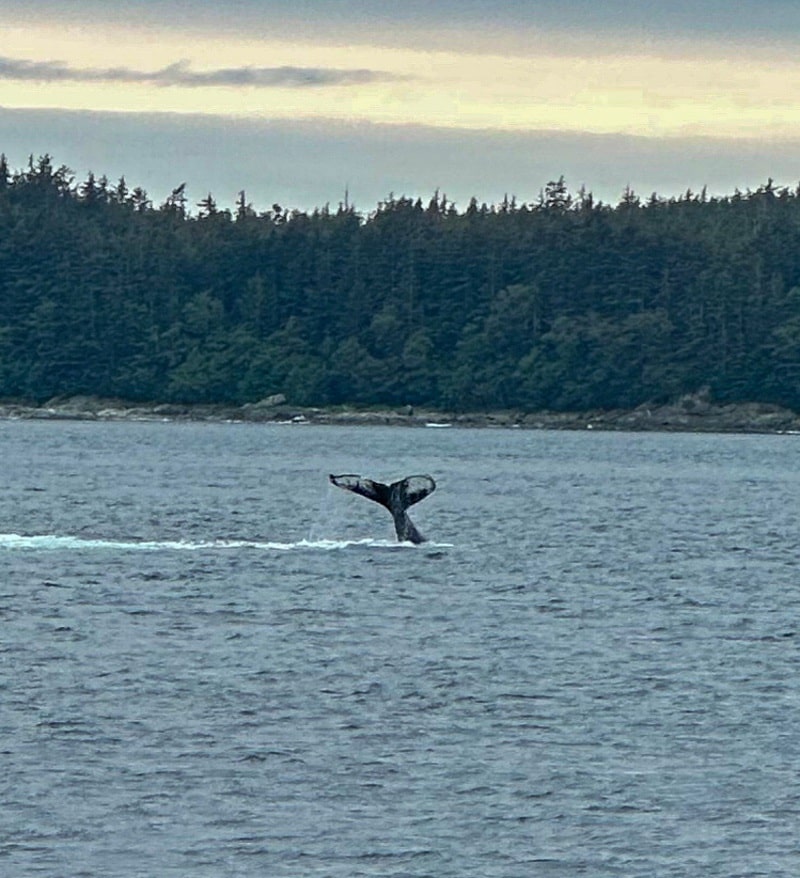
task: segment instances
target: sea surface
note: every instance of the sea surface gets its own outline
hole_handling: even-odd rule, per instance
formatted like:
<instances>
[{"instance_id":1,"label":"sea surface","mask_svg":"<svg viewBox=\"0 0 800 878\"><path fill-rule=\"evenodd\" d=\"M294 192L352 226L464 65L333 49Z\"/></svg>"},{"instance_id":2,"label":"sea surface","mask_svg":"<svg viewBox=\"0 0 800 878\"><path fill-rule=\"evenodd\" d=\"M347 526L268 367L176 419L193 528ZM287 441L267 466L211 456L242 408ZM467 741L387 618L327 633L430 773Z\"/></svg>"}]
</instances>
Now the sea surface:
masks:
<instances>
[{"instance_id":1,"label":"sea surface","mask_svg":"<svg viewBox=\"0 0 800 878\"><path fill-rule=\"evenodd\" d=\"M222 878L226 876L448 878L615 876L725 878L800 874L800 437L222 424L4 421L0 430L0 874L13 878ZM379 506L328 485L327 473L356 472L386 481L414 473L432 473L439 488L410 514L430 543L396 545L390 516Z\"/></svg>"}]
</instances>

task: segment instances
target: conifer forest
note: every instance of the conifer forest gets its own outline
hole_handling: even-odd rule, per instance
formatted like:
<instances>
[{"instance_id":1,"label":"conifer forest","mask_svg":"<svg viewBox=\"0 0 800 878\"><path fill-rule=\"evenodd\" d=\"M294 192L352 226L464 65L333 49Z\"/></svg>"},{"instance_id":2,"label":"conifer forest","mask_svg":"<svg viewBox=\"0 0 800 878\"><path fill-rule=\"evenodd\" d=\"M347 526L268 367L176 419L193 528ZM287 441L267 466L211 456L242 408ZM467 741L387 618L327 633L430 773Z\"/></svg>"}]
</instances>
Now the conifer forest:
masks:
<instances>
[{"instance_id":1,"label":"conifer forest","mask_svg":"<svg viewBox=\"0 0 800 878\"><path fill-rule=\"evenodd\" d=\"M722 197L688 191L679 198L643 197L627 189L615 206L598 202L586 191L572 194L562 178L547 184L534 202L455 205L439 192L425 199L390 196L367 213L345 203L308 212L281 207L256 210L242 191L233 209L220 209L211 195L194 204L180 184L162 204L153 204L144 189L90 174L83 181L45 155L14 171L0 158L0 398L42 401L58 395L87 394L131 400L246 403L280 392L294 405L426 406L457 411L515 409L526 411L635 407L707 388L717 401L763 401L800 409L800 190L765 185Z\"/></svg>"}]
</instances>

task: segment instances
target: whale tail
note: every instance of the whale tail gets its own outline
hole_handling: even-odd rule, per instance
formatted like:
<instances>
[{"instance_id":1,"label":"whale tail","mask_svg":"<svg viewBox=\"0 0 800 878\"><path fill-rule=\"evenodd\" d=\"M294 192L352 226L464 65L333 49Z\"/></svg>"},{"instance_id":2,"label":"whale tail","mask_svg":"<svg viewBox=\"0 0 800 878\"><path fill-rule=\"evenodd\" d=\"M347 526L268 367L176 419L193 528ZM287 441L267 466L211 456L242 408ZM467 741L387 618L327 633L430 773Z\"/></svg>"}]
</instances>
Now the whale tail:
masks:
<instances>
[{"instance_id":1,"label":"whale tail","mask_svg":"<svg viewBox=\"0 0 800 878\"><path fill-rule=\"evenodd\" d=\"M331 475L328 480L333 484L378 503L386 508L393 516L398 541L409 541L416 544L423 543L425 539L411 521L406 512L410 506L421 501L435 490L437 484L430 475L413 475L388 485L354 474Z\"/></svg>"}]
</instances>

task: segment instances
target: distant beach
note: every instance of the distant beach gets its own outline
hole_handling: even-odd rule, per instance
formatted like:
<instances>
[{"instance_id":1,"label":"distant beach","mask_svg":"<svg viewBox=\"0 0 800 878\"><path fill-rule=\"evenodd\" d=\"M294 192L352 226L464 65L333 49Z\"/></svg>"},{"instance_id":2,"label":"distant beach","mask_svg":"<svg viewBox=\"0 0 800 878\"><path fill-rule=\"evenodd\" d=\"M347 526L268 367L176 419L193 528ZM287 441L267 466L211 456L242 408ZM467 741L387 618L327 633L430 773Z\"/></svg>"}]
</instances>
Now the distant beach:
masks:
<instances>
[{"instance_id":1,"label":"distant beach","mask_svg":"<svg viewBox=\"0 0 800 878\"><path fill-rule=\"evenodd\" d=\"M591 430L800 434L800 415L786 408L766 403L714 403L699 395L688 395L673 404L643 405L631 410L616 409L575 412L542 411L538 412L502 411L451 412L416 408L299 407L284 403L275 405L249 404L241 405L209 404L144 403L88 396L59 397L38 405L15 401L0 402L0 419L79 420L93 421L140 420L272 423L300 425L374 425L423 428L464 427L569 430Z\"/></svg>"}]
</instances>

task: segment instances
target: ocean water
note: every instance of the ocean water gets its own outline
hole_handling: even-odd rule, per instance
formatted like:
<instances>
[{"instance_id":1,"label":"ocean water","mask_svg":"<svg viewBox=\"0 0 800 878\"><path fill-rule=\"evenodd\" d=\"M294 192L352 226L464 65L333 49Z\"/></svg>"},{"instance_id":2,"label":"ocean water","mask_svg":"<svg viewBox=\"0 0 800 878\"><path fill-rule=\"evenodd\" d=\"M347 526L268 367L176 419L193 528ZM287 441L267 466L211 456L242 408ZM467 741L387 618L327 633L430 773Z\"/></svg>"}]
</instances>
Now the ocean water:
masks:
<instances>
[{"instance_id":1,"label":"ocean water","mask_svg":"<svg viewBox=\"0 0 800 878\"><path fill-rule=\"evenodd\" d=\"M0 429L0 874L16 877L291 876L432 876L600 876L796 876L800 874L800 437L637 434L157 423L5 422ZM416 547L395 544L390 516L377 505L327 485L328 472L358 472L383 480L429 471L439 488L410 513L430 542Z\"/></svg>"}]
</instances>

